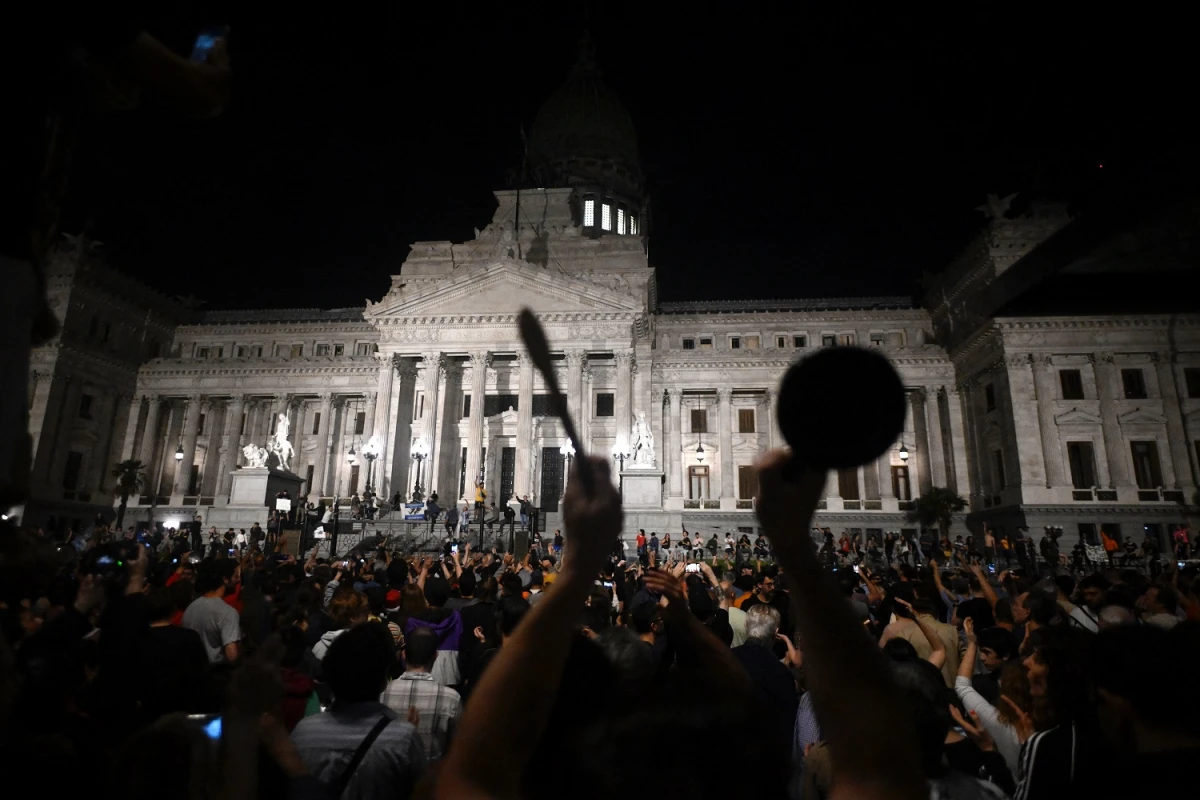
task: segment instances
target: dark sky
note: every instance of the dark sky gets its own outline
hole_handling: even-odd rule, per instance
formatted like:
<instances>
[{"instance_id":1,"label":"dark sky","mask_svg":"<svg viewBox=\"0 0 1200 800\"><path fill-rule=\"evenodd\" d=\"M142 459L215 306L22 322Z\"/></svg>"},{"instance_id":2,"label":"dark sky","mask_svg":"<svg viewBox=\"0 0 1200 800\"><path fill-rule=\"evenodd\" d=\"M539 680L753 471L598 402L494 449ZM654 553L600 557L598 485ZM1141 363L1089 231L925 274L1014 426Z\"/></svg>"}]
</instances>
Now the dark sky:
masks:
<instances>
[{"instance_id":1,"label":"dark sky","mask_svg":"<svg viewBox=\"0 0 1200 800\"><path fill-rule=\"evenodd\" d=\"M1164 38L1183 21L1104 18L1054 20L1004 5L952 14L841 3L831 11L763 10L745 3L733 14L675 15L637 3L590 14L598 63L635 120L655 215L649 247L663 300L916 293L921 272L940 270L983 221L976 210L987 192L1071 197L1179 143L1191 103L1182 46ZM517 9L447 2L359 14L359 4L322 4L318 16L188 5L175 18L146 21L149 29L184 53L201 24L215 20L231 23L237 97L225 117L207 122L184 121L155 106L95 121L79 161L70 227L87 219L115 266L172 295L196 295L213 307L349 306L382 296L414 240L467 239L491 217L493 191L520 160L520 126L528 126L544 98L567 77L585 21L581 3L521 3Z\"/></svg>"}]
</instances>

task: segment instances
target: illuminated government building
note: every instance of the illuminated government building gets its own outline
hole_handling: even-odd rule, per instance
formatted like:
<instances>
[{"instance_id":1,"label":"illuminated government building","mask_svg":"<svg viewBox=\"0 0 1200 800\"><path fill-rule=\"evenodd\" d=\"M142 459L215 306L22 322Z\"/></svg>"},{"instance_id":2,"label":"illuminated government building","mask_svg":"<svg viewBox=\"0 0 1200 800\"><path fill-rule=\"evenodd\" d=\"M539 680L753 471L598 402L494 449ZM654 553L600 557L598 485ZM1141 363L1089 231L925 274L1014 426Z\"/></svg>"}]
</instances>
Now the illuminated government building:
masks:
<instances>
[{"instance_id":1,"label":"illuminated government building","mask_svg":"<svg viewBox=\"0 0 1200 800\"><path fill-rule=\"evenodd\" d=\"M376 301L357 308L192 311L123 276L85 239L65 240L50 269L49 295L64 331L32 356L30 388L34 494L26 517L88 520L113 506L111 469L131 457L144 462L149 486L130 502L126 523L220 517L246 444L264 444L281 412L290 420L291 466L310 500L363 494L369 468L379 498L410 494L417 483L446 500L467 495L480 474L493 500L527 495L558 528L567 443L539 374L522 352L515 317L527 305L538 314L555 354L558 377L587 448L599 455L628 450L640 416L654 437L651 463L625 462L627 531L754 531L755 458L782 443L775 419L778 380L790 364L819 348L855 345L879 349L893 362L909 392L904 433L876 463L831 475L816 523L840 530L883 531L917 527L908 517L913 499L933 486L950 487L970 501L954 532L1062 526L1068 540L1104 528L1141 541L1143 529L1166 535L1195 511L1200 431L1200 315L1165 313L1097 313L1057 306L1051 283L1100 263L1137 269L1142 246L1173 248L1171 215L1130 230L1087 237L1086 220L1049 205L1015 215L993 198L978 236L955 263L929 266L938 274L921 304L903 296L660 303L648 250L651 222L633 122L585 58L540 111L529 132L526 180L496 193L496 213L470 242L417 241ZM374 461L348 459L374 437L381 449ZM812 391L836 395L838 386L812 386Z\"/></svg>"}]
</instances>

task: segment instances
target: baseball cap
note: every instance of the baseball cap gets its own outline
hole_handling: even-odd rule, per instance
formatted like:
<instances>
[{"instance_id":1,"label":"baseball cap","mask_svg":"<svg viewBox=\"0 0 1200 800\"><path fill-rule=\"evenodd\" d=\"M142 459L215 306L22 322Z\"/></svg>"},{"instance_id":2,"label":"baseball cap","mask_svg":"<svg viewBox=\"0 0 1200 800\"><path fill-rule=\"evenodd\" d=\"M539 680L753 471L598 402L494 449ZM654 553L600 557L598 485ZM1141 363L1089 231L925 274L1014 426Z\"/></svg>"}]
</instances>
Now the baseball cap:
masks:
<instances>
[{"instance_id":1,"label":"baseball cap","mask_svg":"<svg viewBox=\"0 0 1200 800\"><path fill-rule=\"evenodd\" d=\"M394 589L392 589L387 592L385 599L385 610L388 612L394 612L399 610L401 605L401 591Z\"/></svg>"}]
</instances>

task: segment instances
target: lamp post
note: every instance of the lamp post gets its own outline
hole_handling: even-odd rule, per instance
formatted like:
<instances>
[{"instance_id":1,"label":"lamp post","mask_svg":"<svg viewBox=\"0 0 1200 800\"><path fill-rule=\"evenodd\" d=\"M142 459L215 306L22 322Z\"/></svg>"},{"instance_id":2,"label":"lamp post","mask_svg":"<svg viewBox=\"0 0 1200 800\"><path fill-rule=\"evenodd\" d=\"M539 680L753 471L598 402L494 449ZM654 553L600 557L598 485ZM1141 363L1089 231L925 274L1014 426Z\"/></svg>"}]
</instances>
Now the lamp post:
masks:
<instances>
[{"instance_id":1,"label":"lamp post","mask_svg":"<svg viewBox=\"0 0 1200 800\"><path fill-rule=\"evenodd\" d=\"M411 456L417 463L417 473L413 489L412 502L419 502L423 499L424 491L422 484L422 469L423 461L429 456L429 447L425 440L422 438L414 441L411 446Z\"/></svg>"},{"instance_id":2,"label":"lamp post","mask_svg":"<svg viewBox=\"0 0 1200 800\"><path fill-rule=\"evenodd\" d=\"M373 474L373 464L380 454L382 450L382 446L377 435L373 435L369 440L362 448L362 455L367 459L368 467L365 490L368 495L374 493Z\"/></svg>"},{"instance_id":3,"label":"lamp post","mask_svg":"<svg viewBox=\"0 0 1200 800\"><path fill-rule=\"evenodd\" d=\"M907 464L910 454L908 450L902 442L901 442L898 454L901 461Z\"/></svg>"},{"instance_id":4,"label":"lamp post","mask_svg":"<svg viewBox=\"0 0 1200 800\"><path fill-rule=\"evenodd\" d=\"M174 457L177 462L181 462L184 457L184 452L181 443L175 452Z\"/></svg>"},{"instance_id":5,"label":"lamp post","mask_svg":"<svg viewBox=\"0 0 1200 800\"><path fill-rule=\"evenodd\" d=\"M626 446L619 444L615 444L612 450L612 455L619 463L619 476L623 469L624 462L632 457L632 455ZM623 477L619 477L619 491L623 498Z\"/></svg>"},{"instance_id":6,"label":"lamp post","mask_svg":"<svg viewBox=\"0 0 1200 800\"><path fill-rule=\"evenodd\" d=\"M563 487L565 496L565 489L570 470L572 459L576 452L572 443L569 441L559 447L559 451L565 460L565 465Z\"/></svg>"}]
</instances>

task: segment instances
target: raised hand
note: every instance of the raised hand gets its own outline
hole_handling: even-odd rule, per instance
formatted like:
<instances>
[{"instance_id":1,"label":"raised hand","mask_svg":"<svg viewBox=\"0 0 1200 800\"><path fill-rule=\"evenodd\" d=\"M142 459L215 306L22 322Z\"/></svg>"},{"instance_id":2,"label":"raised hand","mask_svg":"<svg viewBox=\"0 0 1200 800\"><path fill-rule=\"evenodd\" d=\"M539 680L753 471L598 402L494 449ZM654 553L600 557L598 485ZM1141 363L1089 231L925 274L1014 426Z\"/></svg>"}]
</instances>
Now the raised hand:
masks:
<instances>
[{"instance_id":1,"label":"raised hand","mask_svg":"<svg viewBox=\"0 0 1200 800\"><path fill-rule=\"evenodd\" d=\"M990 751L996 749L993 739L983 726L975 712L969 712L971 719L970 723L964 719L955 704L949 704L951 714L956 723L960 726L971 740L983 751Z\"/></svg>"},{"instance_id":2,"label":"raised hand","mask_svg":"<svg viewBox=\"0 0 1200 800\"><path fill-rule=\"evenodd\" d=\"M607 561L623 523L623 511L619 494L612 483L607 459L586 456L587 465L581 464L584 458L576 458L564 497L564 523L569 544L565 554L563 571L591 581ZM581 467L592 472L585 479L581 472Z\"/></svg>"}]
</instances>

